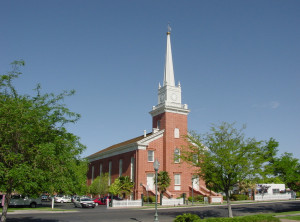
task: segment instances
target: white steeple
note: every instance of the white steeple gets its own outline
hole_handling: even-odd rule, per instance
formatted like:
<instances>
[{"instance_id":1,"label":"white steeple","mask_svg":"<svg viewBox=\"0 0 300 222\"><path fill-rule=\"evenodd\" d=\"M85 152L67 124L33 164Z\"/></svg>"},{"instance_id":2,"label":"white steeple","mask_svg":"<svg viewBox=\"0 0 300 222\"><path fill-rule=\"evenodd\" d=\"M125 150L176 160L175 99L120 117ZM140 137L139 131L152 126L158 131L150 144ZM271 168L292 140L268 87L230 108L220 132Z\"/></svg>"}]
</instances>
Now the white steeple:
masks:
<instances>
[{"instance_id":1,"label":"white steeple","mask_svg":"<svg viewBox=\"0 0 300 222\"><path fill-rule=\"evenodd\" d=\"M187 105L181 103L181 86L179 81L178 86L175 85L174 71L173 68L172 53L171 48L170 33L171 29L169 25L168 24L167 41L166 56L164 72L164 80L163 85L162 87L159 83L158 92L158 105L153 107L151 112L149 113L153 116L160 114L158 113L169 112L179 113L182 114L187 115L189 112Z\"/></svg>"},{"instance_id":2,"label":"white steeple","mask_svg":"<svg viewBox=\"0 0 300 222\"><path fill-rule=\"evenodd\" d=\"M163 86L167 85L174 86L175 86L174 72L173 67L172 53L171 46L170 36L171 32L170 33L171 29L169 25L168 24L167 40L167 44L166 53L165 62L164 77L164 81Z\"/></svg>"}]
</instances>

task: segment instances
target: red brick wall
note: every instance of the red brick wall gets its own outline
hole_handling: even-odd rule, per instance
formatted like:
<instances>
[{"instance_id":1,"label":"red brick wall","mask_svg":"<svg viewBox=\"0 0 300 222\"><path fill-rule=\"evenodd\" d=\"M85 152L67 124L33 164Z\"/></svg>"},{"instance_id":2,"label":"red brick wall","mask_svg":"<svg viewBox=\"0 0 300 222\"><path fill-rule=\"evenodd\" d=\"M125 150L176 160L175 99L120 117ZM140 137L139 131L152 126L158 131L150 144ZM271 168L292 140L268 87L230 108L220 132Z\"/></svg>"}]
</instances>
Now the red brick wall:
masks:
<instances>
[{"instance_id":1,"label":"red brick wall","mask_svg":"<svg viewBox=\"0 0 300 222\"><path fill-rule=\"evenodd\" d=\"M89 164L89 169L87 177L88 179L87 184L89 185L91 184L92 176L92 168L94 165L94 179L98 176L100 175L100 165L102 162L102 173L110 172L109 171L109 161L112 161L111 182L112 184L115 179L119 177L119 160L122 159L122 176L129 176L130 178L131 164L131 157L135 157L136 155L136 151L130 151L132 152L125 153L110 157L99 160L94 161Z\"/></svg>"},{"instance_id":2,"label":"red brick wall","mask_svg":"<svg viewBox=\"0 0 300 222\"><path fill-rule=\"evenodd\" d=\"M148 162L148 150L154 150L154 159L158 159L160 166L159 172L163 170L168 172L171 179L171 184L168 190L175 198L179 196L183 193L189 195L190 191L189 187L192 183L192 175L196 173L196 168L189 165L181 160L180 163L174 163L174 152L176 148L180 149L184 146L188 146L184 137L187 133L187 115L174 113L163 113L153 117L153 128L157 128L157 121L160 120L161 129L165 130L163 137L151 142L146 150L141 150L133 151L100 160L94 161L90 163L88 175L88 184L91 184L91 176L92 166L94 166L94 178L99 175L100 163L102 163L102 168L103 172L108 172L109 161L112 161L112 174L111 183L117 178L119 177L119 160L123 159L123 176L130 176L130 169L131 157L135 157L135 184L134 193L135 199L140 199L141 194L145 192L145 189L140 184L147 185L147 173L155 173L153 166L153 162ZM179 191L175 191L174 176L177 173L181 175L181 188ZM174 128L178 128L180 132L180 138L174 138ZM200 181L200 185L205 185L204 181Z\"/></svg>"}]
</instances>

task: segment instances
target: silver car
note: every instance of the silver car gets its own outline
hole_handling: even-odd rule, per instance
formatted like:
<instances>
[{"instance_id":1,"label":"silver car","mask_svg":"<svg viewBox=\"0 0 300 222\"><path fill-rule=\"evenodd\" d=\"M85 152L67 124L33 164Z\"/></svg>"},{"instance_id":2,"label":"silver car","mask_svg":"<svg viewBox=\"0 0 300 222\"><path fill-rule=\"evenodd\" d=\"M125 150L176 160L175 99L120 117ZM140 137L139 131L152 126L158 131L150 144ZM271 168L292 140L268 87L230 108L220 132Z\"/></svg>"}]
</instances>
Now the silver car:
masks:
<instances>
[{"instance_id":1,"label":"silver car","mask_svg":"<svg viewBox=\"0 0 300 222\"><path fill-rule=\"evenodd\" d=\"M42 201L41 197L37 198L31 198L27 196L19 195L12 195L9 205L12 206L31 206L29 207L34 208L38 205L40 205L42 204L41 199Z\"/></svg>"},{"instance_id":2,"label":"silver car","mask_svg":"<svg viewBox=\"0 0 300 222\"><path fill-rule=\"evenodd\" d=\"M73 201L75 207L88 208L90 207L95 208L95 204L93 200L89 198L85 197L77 197L74 201L74 203Z\"/></svg>"}]
</instances>

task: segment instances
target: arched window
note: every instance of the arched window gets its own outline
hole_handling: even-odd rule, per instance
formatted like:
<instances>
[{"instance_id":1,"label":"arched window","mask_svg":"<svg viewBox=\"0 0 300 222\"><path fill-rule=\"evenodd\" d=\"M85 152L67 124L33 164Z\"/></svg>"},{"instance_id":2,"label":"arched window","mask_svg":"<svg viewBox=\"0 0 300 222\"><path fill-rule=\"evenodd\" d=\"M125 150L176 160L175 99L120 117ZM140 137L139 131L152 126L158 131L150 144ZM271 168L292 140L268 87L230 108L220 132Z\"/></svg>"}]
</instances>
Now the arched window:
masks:
<instances>
[{"instance_id":1,"label":"arched window","mask_svg":"<svg viewBox=\"0 0 300 222\"><path fill-rule=\"evenodd\" d=\"M180 163L180 151L177 147L174 152L174 163Z\"/></svg>"}]
</instances>

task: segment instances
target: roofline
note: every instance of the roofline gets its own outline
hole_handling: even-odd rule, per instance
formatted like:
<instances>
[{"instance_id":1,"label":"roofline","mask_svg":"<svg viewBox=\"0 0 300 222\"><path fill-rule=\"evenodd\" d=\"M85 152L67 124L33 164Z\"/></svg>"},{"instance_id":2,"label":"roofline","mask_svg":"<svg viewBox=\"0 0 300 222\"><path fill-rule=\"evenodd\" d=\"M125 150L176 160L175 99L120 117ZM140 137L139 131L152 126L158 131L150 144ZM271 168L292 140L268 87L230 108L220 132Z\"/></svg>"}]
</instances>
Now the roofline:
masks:
<instances>
[{"instance_id":1,"label":"roofline","mask_svg":"<svg viewBox=\"0 0 300 222\"><path fill-rule=\"evenodd\" d=\"M140 149L145 151L150 142L163 136L164 130L159 130L158 132L154 133L149 133L145 136L147 137L141 136L137 137L111 146L98 152L86 157L87 158L89 162L94 162L93 161L110 157L120 154L129 152ZM130 141L131 140L135 140L136 138L137 140L131 143L126 144L126 142Z\"/></svg>"}]
</instances>

